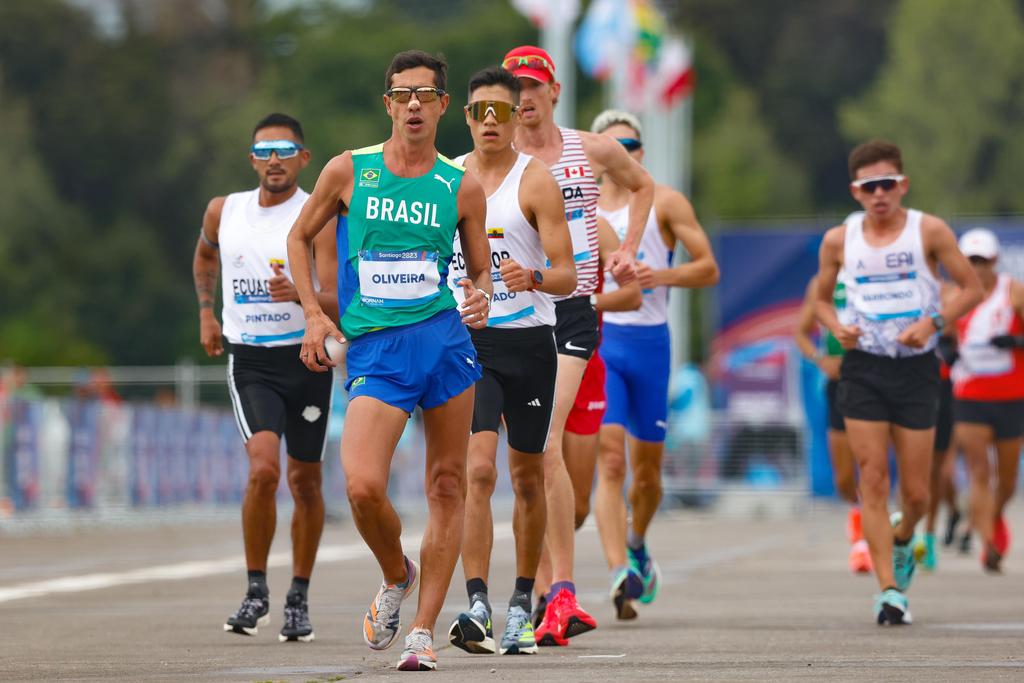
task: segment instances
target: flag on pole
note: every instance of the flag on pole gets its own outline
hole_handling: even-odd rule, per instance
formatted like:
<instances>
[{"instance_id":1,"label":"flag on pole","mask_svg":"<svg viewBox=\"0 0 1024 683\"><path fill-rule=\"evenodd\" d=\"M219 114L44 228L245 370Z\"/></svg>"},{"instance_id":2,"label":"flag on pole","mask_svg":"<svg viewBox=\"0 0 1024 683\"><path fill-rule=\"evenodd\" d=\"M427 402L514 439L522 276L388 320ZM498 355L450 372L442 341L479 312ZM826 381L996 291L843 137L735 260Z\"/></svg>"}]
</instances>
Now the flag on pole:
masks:
<instances>
[{"instance_id":1,"label":"flag on pole","mask_svg":"<svg viewBox=\"0 0 1024 683\"><path fill-rule=\"evenodd\" d=\"M694 81L691 54L684 41L679 37L668 32L665 20L660 11L648 0L593 0L578 28L575 43L577 59L585 73L598 80L608 79L616 64L623 64L627 75L623 105L638 112L654 103L669 108L692 92Z\"/></svg>"},{"instance_id":2,"label":"flag on pole","mask_svg":"<svg viewBox=\"0 0 1024 683\"><path fill-rule=\"evenodd\" d=\"M539 28L549 27L553 24L568 26L574 22L579 12L579 0L511 0L512 6L523 15L529 18L534 25Z\"/></svg>"}]
</instances>

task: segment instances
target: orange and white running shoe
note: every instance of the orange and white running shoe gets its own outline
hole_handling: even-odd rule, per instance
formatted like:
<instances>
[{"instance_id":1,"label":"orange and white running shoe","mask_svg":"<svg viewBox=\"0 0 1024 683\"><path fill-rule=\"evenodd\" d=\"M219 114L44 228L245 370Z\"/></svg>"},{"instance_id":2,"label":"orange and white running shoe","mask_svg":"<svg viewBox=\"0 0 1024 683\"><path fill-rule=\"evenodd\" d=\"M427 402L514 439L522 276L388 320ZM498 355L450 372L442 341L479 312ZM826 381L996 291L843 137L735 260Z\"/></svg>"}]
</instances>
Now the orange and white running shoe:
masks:
<instances>
[{"instance_id":1,"label":"orange and white running shoe","mask_svg":"<svg viewBox=\"0 0 1024 683\"><path fill-rule=\"evenodd\" d=\"M436 670L437 664L437 659L432 647L432 633L428 630L421 628L415 628L406 636L405 647L396 668L401 671L425 671Z\"/></svg>"},{"instance_id":2,"label":"orange and white running shoe","mask_svg":"<svg viewBox=\"0 0 1024 683\"><path fill-rule=\"evenodd\" d=\"M851 571L856 574L865 574L873 572L873 565L868 544L863 538L852 544L849 556L849 567Z\"/></svg>"}]
</instances>

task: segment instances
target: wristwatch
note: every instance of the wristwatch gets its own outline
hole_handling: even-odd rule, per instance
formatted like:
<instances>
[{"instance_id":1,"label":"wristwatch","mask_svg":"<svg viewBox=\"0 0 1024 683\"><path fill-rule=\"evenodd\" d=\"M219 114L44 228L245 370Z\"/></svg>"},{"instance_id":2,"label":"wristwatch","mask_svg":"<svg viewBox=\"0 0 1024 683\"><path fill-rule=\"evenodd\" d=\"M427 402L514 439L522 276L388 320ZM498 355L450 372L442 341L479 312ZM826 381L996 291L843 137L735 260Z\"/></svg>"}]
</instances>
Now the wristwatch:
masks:
<instances>
[{"instance_id":1,"label":"wristwatch","mask_svg":"<svg viewBox=\"0 0 1024 683\"><path fill-rule=\"evenodd\" d=\"M533 270L531 273L531 285L529 288L531 292L543 283L543 273L539 270Z\"/></svg>"},{"instance_id":2,"label":"wristwatch","mask_svg":"<svg viewBox=\"0 0 1024 683\"><path fill-rule=\"evenodd\" d=\"M930 315L930 318L937 332L942 332L945 326L945 319L940 313L936 312Z\"/></svg>"}]
</instances>

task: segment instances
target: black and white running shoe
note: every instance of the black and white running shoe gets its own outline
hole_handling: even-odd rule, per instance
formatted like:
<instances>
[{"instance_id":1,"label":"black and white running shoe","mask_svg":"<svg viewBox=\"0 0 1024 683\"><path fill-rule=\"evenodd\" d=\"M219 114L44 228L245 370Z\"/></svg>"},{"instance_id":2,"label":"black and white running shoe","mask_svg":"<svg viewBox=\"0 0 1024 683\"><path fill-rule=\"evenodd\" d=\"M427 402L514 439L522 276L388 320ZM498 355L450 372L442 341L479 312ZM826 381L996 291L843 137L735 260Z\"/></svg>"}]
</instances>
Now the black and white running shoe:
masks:
<instances>
[{"instance_id":1,"label":"black and white running shoe","mask_svg":"<svg viewBox=\"0 0 1024 683\"><path fill-rule=\"evenodd\" d=\"M313 642L315 635L308 615L308 602L302 594L297 592L290 592L287 596L284 608L284 624L279 635L279 642Z\"/></svg>"},{"instance_id":2,"label":"black and white running shoe","mask_svg":"<svg viewBox=\"0 0 1024 683\"><path fill-rule=\"evenodd\" d=\"M269 610L269 600L267 596L250 591L243 600L239 609L229 617L224 625L224 631L253 636L257 634L259 626L266 626L270 623Z\"/></svg>"}]
</instances>

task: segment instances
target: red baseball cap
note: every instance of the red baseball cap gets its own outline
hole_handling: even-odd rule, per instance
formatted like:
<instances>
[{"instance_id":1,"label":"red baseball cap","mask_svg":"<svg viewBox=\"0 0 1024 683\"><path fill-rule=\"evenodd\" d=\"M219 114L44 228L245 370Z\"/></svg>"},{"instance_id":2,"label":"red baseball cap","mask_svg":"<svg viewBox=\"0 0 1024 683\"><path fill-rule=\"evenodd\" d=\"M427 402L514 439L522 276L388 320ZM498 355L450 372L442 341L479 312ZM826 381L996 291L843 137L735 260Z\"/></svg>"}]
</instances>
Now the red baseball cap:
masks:
<instances>
[{"instance_id":1,"label":"red baseball cap","mask_svg":"<svg viewBox=\"0 0 1024 683\"><path fill-rule=\"evenodd\" d=\"M507 53L502 61L502 66L518 77L530 78L545 83L555 82L555 66L553 60L547 52L539 47L528 45L524 45L513 49Z\"/></svg>"}]
</instances>

